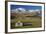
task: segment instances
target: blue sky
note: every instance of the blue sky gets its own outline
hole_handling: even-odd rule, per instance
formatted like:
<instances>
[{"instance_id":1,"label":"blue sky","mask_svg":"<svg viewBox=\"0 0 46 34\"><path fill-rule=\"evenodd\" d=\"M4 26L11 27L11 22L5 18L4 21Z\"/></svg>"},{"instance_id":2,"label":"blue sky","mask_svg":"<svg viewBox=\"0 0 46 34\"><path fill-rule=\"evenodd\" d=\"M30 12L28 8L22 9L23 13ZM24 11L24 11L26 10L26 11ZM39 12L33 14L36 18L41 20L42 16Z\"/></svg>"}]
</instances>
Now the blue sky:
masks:
<instances>
[{"instance_id":1,"label":"blue sky","mask_svg":"<svg viewBox=\"0 0 46 34\"><path fill-rule=\"evenodd\" d=\"M38 9L41 10L43 8L40 6L35 6L29 5L31 6L27 5L11 5L11 10L19 8L23 8L27 10L34 10Z\"/></svg>"}]
</instances>

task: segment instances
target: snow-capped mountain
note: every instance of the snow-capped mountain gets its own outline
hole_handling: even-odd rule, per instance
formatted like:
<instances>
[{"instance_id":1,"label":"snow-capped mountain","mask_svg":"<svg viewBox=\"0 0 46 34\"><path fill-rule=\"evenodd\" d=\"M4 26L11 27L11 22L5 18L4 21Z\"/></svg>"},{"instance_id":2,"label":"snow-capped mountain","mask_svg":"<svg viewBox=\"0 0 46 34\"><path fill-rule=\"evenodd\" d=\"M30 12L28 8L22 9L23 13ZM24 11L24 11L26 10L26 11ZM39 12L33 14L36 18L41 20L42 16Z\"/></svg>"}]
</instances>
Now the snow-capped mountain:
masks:
<instances>
[{"instance_id":1,"label":"snow-capped mountain","mask_svg":"<svg viewBox=\"0 0 46 34\"><path fill-rule=\"evenodd\" d=\"M16 12L17 13L25 13L27 11L23 8L18 8L10 11L12 11L12 13Z\"/></svg>"},{"instance_id":2,"label":"snow-capped mountain","mask_svg":"<svg viewBox=\"0 0 46 34\"><path fill-rule=\"evenodd\" d=\"M35 10L27 10L23 8L17 8L13 10L11 10L11 13L13 13L17 14L15 13L20 14L25 14L36 15L41 15L41 11L37 9Z\"/></svg>"},{"instance_id":3,"label":"snow-capped mountain","mask_svg":"<svg viewBox=\"0 0 46 34\"><path fill-rule=\"evenodd\" d=\"M40 10L36 9L37 10L27 10L23 8L17 8L13 10L11 10L12 13L16 13L14 12L19 13L28 13L35 12L39 12L40 14Z\"/></svg>"}]
</instances>

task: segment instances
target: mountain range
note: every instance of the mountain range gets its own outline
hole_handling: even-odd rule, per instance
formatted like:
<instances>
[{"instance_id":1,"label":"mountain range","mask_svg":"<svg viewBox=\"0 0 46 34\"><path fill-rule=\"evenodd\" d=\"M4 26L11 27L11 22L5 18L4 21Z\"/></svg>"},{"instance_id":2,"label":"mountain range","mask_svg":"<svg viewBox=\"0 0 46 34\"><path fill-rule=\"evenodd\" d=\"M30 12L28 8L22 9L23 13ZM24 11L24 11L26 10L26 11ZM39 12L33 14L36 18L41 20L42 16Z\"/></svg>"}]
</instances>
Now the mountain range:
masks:
<instances>
[{"instance_id":1,"label":"mountain range","mask_svg":"<svg viewBox=\"0 0 46 34\"><path fill-rule=\"evenodd\" d=\"M41 10L35 9L37 10L27 10L23 8L17 8L13 10L11 10L11 13L21 14L25 14L36 15L41 16Z\"/></svg>"}]
</instances>

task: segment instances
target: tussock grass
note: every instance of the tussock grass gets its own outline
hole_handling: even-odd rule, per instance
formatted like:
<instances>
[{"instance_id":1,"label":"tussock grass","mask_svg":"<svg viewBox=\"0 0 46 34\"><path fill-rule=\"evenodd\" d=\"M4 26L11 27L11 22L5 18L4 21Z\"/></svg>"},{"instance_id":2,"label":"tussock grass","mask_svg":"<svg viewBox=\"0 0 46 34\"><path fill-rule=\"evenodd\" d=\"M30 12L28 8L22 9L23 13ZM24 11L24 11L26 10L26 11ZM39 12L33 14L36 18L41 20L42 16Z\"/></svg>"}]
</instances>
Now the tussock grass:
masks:
<instances>
[{"instance_id":1,"label":"tussock grass","mask_svg":"<svg viewBox=\"0 0 46 34\"><path fill-rule=\"evenodd\" d=\"M14 28L34 28L41 27L41 17L29 17L31 18L27 17L24 19L14 19L13 23L10 24L12 25L11 28L13 27ZM30 23L29 22L33 24L30 26L25 26L19 27L21 26L16 27L15 24L17 22L19 21L23 23L28 23L26 22ZM28 18L30 19L25 19Z\"/></svg>"}]
</instances>

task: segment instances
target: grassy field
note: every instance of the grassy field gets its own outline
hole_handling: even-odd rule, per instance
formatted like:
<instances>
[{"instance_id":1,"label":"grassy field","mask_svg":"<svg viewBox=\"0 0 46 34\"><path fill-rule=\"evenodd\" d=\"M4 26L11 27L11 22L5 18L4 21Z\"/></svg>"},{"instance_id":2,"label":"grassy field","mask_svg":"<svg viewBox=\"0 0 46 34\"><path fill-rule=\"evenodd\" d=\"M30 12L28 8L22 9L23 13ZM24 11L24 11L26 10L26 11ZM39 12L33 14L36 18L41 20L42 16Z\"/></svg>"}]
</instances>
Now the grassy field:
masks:
<instances>
[{"instance_id":1,"label":"grassy field","mask_svg":"<svg viewBox=\"0 0 46 34\"><path fill-rule=\"evenodd\" d=\"M16 19L16 18L11 21L11 28L36 28L41 27L41 17L37 16L33 17L28 17L21 19ZM32 25L30 26L25 26L19 27L21 26L16 27L15 24L17 22L19 21L23 23L29 22L27 23L32 22Z\"/></svg>"}]
</instances>

